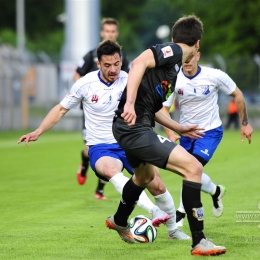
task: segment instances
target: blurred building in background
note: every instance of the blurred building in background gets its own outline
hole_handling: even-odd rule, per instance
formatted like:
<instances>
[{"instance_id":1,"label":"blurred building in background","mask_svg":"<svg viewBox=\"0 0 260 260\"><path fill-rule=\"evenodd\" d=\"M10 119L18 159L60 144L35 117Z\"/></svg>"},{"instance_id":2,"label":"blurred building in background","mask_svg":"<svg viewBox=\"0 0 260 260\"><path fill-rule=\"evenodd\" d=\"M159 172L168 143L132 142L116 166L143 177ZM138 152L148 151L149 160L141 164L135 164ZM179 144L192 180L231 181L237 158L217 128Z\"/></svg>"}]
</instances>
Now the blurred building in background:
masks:
<instances>
[{"instance_id":1,"label":"blurred building in background","mask_svg":"<svg viewBox=\"0 0 260 260\"><path fill-rule=\"evenodd\" d=\"M62 52L62 60L58 63L53 63L49 57L44 53L39 53L37 58L32 54L26 50L24 21L24 1L17 0L17 35L18 39L17 48L5 45L0 45L0 130L36 128L50 109L64 97L71 87L73 83L72 79L78 62L87 52L95 47L99 43L100 39L99 33L100 29L100 0L64 0L65 8L65 12L61 17L64 24L65 36L64 44ZM54 128L65 130L80 130L82 122L81 113L83 112L77 108L68 112L60 123Z\"/></svg>"}]
</instances>

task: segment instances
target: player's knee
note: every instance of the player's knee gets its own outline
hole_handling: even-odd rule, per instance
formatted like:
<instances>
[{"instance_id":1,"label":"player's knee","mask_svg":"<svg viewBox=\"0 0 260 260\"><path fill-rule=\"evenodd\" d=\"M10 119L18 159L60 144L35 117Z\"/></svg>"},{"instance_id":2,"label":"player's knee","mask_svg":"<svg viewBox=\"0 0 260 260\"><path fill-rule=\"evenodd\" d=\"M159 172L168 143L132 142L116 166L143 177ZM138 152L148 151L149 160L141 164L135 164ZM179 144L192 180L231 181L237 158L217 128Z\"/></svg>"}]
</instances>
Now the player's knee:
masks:
<instances>
[{"instance_id":1,"label":"player's knee","mask_svg":"<svg viewBox=\"0 0 260 260\"><path fill-rule=\"evenodd\" d=\"M153 181L154 177L154 175L140 174L136 174L136 172L134 176L135 182L136 183L138 184L136 185L140 185L142 187L146 187Z\"/></svg>"},{"instance_id":2,"label":"player's knee","mask_svg":"<svg viewBox=\"0 0 260 260\"><path fill-rule=\"evenodd\" d=\"M155 196L163 194L166 192L166 188L164 184L161 182L159 182L154 179L148 186L147 188L152 195Z\"/></svg>"},{"instance_id":3,"label":"player's knee","mask_svg":"<svg viewBox=\"0 0 260 260\"><path fill-rule=\"evenodd\" d=\"M97 171L98 169L98 174L99 174L104 177L108 179L110 179L118 173L121 171L119 170L113 165L106 165L106 167L101 167L97 168L96 166Z\"/></svg>"},{"instance_id":4,"label":"player's knee","mask_svg":"<svg viewBox=\"0 0 260 260\"><path fill-rule=\"evenodd\" d=\"M186 172L185 176L187 180L201 180L202 170L203 172L203 167L201 163L199 161L195 160L194 160L190 166L190 167L187 168L187 172Z\"/></svg>"}]
</instances>

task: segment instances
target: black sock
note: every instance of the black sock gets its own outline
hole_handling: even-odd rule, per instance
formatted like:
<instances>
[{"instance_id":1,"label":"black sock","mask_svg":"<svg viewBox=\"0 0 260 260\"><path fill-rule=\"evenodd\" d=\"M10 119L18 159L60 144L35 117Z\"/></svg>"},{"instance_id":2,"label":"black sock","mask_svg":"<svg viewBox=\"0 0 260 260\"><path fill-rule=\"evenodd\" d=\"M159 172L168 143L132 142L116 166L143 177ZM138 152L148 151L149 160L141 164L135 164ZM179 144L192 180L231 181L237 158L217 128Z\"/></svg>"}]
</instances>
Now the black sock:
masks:
<instances>
[{"instance_id":1,"label":"black sock","mask_svg":"<svg viewBox=\"0 0 260 260\"><path fill-rule=\"evenodd\" d=\"M83 149L81 152L81 155L82 161L84 168L85 166L86 172L88 170L89 162L89 157L85 156L84 151Z\"/></svg>"},{"instance_id":2,"label":"black sock","mask_svg":"<svg viewBox=\"0 0 260 260\"><path fill-rule=\"evenodd\" d=\"M98 185L96 189L96 192L101 193L99 194L103 195L103 191L105 184L105 182L102 182L99 178L98 180Z\"/></svg>"},{"instance_id":3,"label":"black sock","mask_svg":"<svg viewBox=\"0 0 260 260\"><path fill-rule=\"evenodd\" d=\"M213 203L215 208L218 208L219 207L218 202L218 197L220 194L220 188L218 185L216 188L216 191L214 195L212 195Z\"/></svg>"},{"instance_id":4,"label":"black sock","mask_svg":"<svg viewBox=\"0 0 260 260\"><path fill-rule=\"evenodd\" d=\"M127 222L128 218L134 209L135 205L138 200L140 195L144 189L134 184L132 177L125 185L123 189L122 197L120 201L119 206L115 215L114 216L115 223L120 226L127 226Z\"/></svg>"},{"instance_id":5,"label":"black sock","mask_svg":"<svg viewBox=\"0 0 260 260\"><path fill-rule=\"evenodd\" d=\"M186 214L181 212L177 210L176 213L176 223L180 221L185 218L185 216Z\"/></svg>"},{"instance_id":6,"label":"black sock","mask_svg":"<svg viewBox=\"0 0 260 260\"><path fill-rule=\"evenodd\" d=\"M186 212L190 228L192 235L193 247L199 243L201 239L205 237L203 233L203 225L204 213L203 206L201 202L200 194L201 190L201 185L202 184L184 180L183 179L182 197L184 208Z\"/></svg>"}]
</instances>

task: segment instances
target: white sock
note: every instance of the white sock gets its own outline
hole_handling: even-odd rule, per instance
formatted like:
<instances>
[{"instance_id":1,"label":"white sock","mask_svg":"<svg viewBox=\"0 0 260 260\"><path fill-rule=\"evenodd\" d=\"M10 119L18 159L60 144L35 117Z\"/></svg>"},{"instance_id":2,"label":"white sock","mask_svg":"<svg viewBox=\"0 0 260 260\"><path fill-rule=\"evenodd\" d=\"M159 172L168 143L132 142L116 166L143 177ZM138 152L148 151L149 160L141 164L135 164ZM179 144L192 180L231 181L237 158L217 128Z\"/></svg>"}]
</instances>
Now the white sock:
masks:
<instances>
[{"instance_id":1,"label":"white sock","mask_svg":"<svg viewBox=\"0 0 260 260\"><path fill-rule=\"evenodd\" d=\"M111 182L119 193L122 194L123 188L126 183L129 179L120 172L112 177L109 181L110 182ZM149 198L144 191L143 191L140 196L138 201L137 204L139 206L150 213L155 206Z\"/></svg>"},{"instance_id":2,"label":"white sock","mask_svg":"<svg viewBox=\"0 0 260 260\"><path fill-rule=\"evenodd\" d=\"M167 213L170 217L170 218L166 223L166 224L168 231L169 231L173 230L177 228L176 221L176 215L174 203L173 199L170 193L169 193L167 189L166 192L163 194L159 194L161 195L154 196L155 200L155 204L163 211Z\"/></svg>"},{"instance_id":3,"label":"white sock","mask_svg":"<svg viewBox=\"0 0 260 260\"><path fill-rule=\"evenodd\" d=\"M178 211L180 211L182 213L186 213L183 205L182 196L182 189L181 187L180 194L180 201Z\"/></svg>"},{"instance_id":4,"label":"white sock","mask_svg":"<svg viewBox=\"0 0 260 260\"><path fill-rule=\"evenodd\" d=\"M201 190L212 195L214 195L216 191L216 185L213 183L208 175L204 173L202 173L201 184L202 182Z\"/></svg>"},{"instance_id":5,"label":"white sock","mask_svg":"<svg viewBox=\"0 0 260 260\"><path fill-rule=\"evenodd\" d=\"M208 193L212 195L214 195L216 191L216 185L213 183L208 175L204 173L202 173L201 184L202 184L201 189L203 192ZM183 213L185 213L185 211L182 200L182 190L181 188L180 197L180 202L178 210L179 211Z\"/></svg>"}]
</instances>

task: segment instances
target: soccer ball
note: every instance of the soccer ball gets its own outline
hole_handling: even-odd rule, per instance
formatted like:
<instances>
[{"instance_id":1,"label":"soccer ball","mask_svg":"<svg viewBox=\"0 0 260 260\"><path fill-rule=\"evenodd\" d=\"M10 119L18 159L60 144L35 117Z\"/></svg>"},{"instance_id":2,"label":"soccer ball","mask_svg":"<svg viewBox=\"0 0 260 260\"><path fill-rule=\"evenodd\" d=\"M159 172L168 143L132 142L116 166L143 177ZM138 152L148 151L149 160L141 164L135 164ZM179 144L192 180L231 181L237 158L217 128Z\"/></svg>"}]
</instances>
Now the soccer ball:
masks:
<instances>
[{"instance_id":1,"label":"soccer ball","mask_svg":"<svg viewBox=\"0 0 260 260\"><path fill-rule=\"evenodd\" d=\"M130 230L134 237L134 238L137 242L144 243L150 243L154 241L156 239L157 235L157 230L152 224L152 223L151 219L143 215L139 215L132 218L129 223L130 225Z\"/></svg>"}]
</instances>

